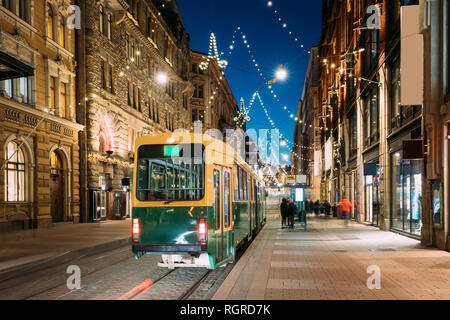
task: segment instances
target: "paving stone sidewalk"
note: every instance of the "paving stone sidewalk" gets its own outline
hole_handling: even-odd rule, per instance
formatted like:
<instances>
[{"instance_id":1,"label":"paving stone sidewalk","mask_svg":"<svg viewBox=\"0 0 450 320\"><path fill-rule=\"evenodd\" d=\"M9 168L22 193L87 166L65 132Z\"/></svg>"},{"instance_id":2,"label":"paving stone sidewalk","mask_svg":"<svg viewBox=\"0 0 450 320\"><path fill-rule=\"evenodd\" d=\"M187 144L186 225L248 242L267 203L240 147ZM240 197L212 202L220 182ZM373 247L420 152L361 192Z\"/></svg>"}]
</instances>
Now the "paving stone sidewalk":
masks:
<instances>
[{"instance_id":1,"label":"paving stone sidewalk","mask_svg":"<svg viewBox=\"0 0 450 320\"><path fill-rule=\"evenodd\" d=\"M351 222L346 226L344 221L325 217L308 217L308 230L304 231L300 226L294 230L282 229L277 215L271 215L268 224L247 251L213 297L214 300L367 300L450 299L450 253L443 251L422 247L418 241L390 232L382 232L375 228ZM367 280L370 276L366 270L371 266L379 266L381 271L381 290L370 290L367 286Z\"/></svg>"},{"instance_id":2,"label":"paving stone sidewalk","mask_svg":"<svg viewBox=\"0 0 450 320\"><path fill-rule=\"evenodd\" d=\"M49 228L37 229L20 231L4 234L0 234L0 280L4 277L10 277L17 273L28 271L38 268L65 262L83 255L91 254L113 249L125 245L130 242L131 226L131 220L123 220L121 221L105 221L94 223L83 224L65 223L58 223Z\"/></svg>"}]
</instances>

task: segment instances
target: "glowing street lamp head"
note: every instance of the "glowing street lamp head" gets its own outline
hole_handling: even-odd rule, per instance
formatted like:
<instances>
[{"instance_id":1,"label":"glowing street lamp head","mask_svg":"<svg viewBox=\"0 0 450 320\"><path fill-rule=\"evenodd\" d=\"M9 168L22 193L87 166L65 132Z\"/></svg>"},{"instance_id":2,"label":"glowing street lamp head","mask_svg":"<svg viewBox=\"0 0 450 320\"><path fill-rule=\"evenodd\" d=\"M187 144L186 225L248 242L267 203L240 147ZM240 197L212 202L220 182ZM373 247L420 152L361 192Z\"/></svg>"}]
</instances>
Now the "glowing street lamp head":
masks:
<instances>
[{"instance_id":1,"label":"glowing street lamp head","mask_svg":"<svg viewBox=\"0 0 450 320\"><path fill-rule=\"evenodd\" d=\"M159 84L163 84L167 83L168 79L167 75L164 73L160 73L158 74L156 79Z\"/></svg>"},{"instance_id":2,"label":"glowing street lamp head","mask_svg":"<svg viewBox=\"0 0 450 320\"><path fill-rule=\"evenodd\" d=\"M281 65L277 70L275 75L277 80L280 81L285 81L287 79L288 75L287 71Z\"/></svg>"}]
</instances>

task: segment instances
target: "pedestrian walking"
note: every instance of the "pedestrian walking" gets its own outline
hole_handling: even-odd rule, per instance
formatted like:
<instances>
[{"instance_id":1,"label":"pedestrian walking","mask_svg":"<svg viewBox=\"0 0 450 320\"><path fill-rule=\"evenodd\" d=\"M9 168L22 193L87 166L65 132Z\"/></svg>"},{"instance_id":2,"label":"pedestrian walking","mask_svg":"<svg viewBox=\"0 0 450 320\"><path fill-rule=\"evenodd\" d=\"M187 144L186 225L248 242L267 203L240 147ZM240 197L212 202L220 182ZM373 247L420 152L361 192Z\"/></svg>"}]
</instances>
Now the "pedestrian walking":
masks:
<instances>
[{"instance_id":1,"label":"pedestrian walking","mask_svg":"<svg viewBox=\"0 0 450 320\"><path fill-rule=\"evenodd\" d=\"M295 201L290 200L288 210L288 217L289 227L294 228L295 220L295 216L297 212L297 207L294 202Z\"/></svg>"},{"instance_id":2,"label":"pedestrian walking","mask_svg":"<svg viewBox=\"0 0 450 320\"><path fill-rule=\"evenodd\" d=\"M339 205L339 211L341 212L346 225L348 224L348 220L350 219L350 213L353 205L352 204L349 199L343 199Z\"/></svg>"},{"instance_id":3,"label":"pedestrian walking","mask_svg":"<svg viewBox=\"0 0 450 320\"><path fill-rule=\"evenodd\" d=\"M280 212L282 219L282 228L286 225L286 221L288 214L288 202L286 198L283 198L280 207Z\"/></svg>"}]
</instances>

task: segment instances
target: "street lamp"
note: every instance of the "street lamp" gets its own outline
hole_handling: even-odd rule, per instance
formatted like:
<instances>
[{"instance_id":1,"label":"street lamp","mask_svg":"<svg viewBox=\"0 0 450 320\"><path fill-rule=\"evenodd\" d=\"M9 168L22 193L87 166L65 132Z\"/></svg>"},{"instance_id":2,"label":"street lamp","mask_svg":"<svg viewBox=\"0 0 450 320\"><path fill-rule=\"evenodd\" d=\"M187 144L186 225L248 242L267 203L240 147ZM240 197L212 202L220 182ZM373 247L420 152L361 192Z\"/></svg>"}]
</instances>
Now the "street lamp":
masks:
<instances>
[{"instance_id":1,"label":"street lamp","mask_svg":"<svg viewBox=\"0 0 450 320\"><path fill-rule=\"evenodd\" d=\"M159 84L165 84L168 80L167 74L163 73L160 73L158 74L156 79Z\"/></svg>"},{"instance_id":2,"label":"street lamp","mask_svg":"<svg viewBox=\"0 0 450 320\"><path fill-rule=\"evenodd\" d=\"M276 80L281 81L285 81L287 79L288 75L287 71L286 70L283 66L284 65L280 65L276 72L275 77L276 75Z\"/></svg>"}]
</instances>

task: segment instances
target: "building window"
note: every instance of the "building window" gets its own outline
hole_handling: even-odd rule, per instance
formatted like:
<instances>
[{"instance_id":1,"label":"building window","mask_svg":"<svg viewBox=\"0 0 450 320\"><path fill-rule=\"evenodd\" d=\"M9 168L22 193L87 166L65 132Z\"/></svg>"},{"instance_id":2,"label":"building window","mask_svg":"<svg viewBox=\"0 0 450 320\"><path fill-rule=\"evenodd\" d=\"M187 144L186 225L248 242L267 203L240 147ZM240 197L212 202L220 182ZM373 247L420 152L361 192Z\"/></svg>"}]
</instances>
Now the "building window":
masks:
<instances>
[{"instance_id":1,"label":"building window","mask_svg":"<svg viewBox=\"0 0 450 320\"><path fill-rule=\"evenodd\" d=\"M391 106L390 110L391 116L391 130L399 126L401 121L401 105L400 94L401 90L400 71L400 62L398 58L397 60L392 68L391 75Z\"/></svg>"},{"instance_id":2,"label":"building window","mask_svg":"<svg viewBox=\"0 0 450 320\"><path fill-rule=\"evenodd\" d=\"M12 98L13 96L13 80L9 79L10 80L4 80L4 85L5 91L8 96L8 97Z\"/></svg>"},{"instance_id":3,"label":"building window","mask_svg":"<svg viewBox=\"0 0 450 320\"><path fill-rule=\"evenodd\" d=\"M198 98L204 98L204 89L203 85L199 85L198 88Z\"/></svg>"},{"instance_id":4,"label":"building window","mask_svg":"<svg viewBox=\"0 0 450 320\"><path fill-rule=\"evenodd\" d=\"M18 144L14 142L10 142L7 147L6 155L6 159L10 159L9 160L6 166L5 183L5 188L6 198L5 196L7 202L21 202L25 201L25 160L23 151L20 149Z\"/></svg>"},{"instance_id":5,"label":"building window","mask_svg":"<svg viewBox=\"0 0 450 320\"><path fill-rule=\"evenodd\" d=\"M111 36L112 32L111 33L112 27L112 15L109 13L107 13L105 7L102 5L100 5L99 12L99 31L104 35L110 40L111 40Z\"/></svg>"},{"instance_id":6,"label":"building window","mask_svg":"<svg viewBox=\"0 0 450 320\"><path fill-rule=\"evenodd\" d=\"M28 12L28 8L30 7L29 1L27 0L16 0L16 15L23 20L29 22Z\"/></svg>"},{"instance_id":7,"label":"building window","mask_svg":"<svg viewBox=\"0 0 450 320\"><path fill-rule=\"evenodd\" d=\"M112 16L109 12L107 15L107 22L106 35L109 40L111 40L112 28Z\"/></svg>"},{"instance_id":8,"label":"building window","mask_svg":"<svg viewBox=\"0 0 450 320\"><path fill-rule=\"evenodd\" d=\"M188 108L188 101L187 94L185 93L183 93L183 107L186 111Z\"/></svg>"},{"instance_id":9,"label":"building window","mask_svg":"<svg viewBox=\"0 0 450 320\"><path fill-rule=\"evenodd\" d=\"M29 79L25 77L23 77L19 79L20 86L19 90L21 91L19 92L22 99L22 102L27 104L31 102L29 98L29 87L28 85Z\"/></svg>"},{"instance_id":10,"label":"building window","mask_svg":"<svg viewBox=\"0 0 450 320\"><path fill-rule=\"evenodd\" d=\"M127 84L128 84L127 87L128 87L127 102L129 106L132 106L131 94L131 90L132 90L130 81L128 81Z\"/></svg>"},{"instance_id":11,"label":"building window","mask_svg":"<svg viewBox=\"0 0 450 320\"><path fill-rule=\"evenodd\" d=\"M133 83L132 87L133 101L132 99L133 103L133 108L136 109L137 109L136 89L136 85Z\"/></svg>"},{"instance_id":12,"label":"building window","mask_svg":"<svg viewBox=\"0 0 450 320\"><path fill-rule=\"evenodd\" d=\"M193 65L192 63L192 73L198 73L198 64L194 63Z\"/></svg>"},{"instance_id":13,"label":"building window","mask_svg":"<svg viewBox=\"0 0 450 320\"><path fill-rule=\"evenodd\" d=\"M53 112L54 113L56 109L56 78L54 77L50 77L50 105L49 105L51 112Z\"/></svg>"},{"instance_id":14,"label":"building window","mask_svg":"<svg viewBox=\"0 0 450 320\"><path fill-rule=\"evenodd\" d=\"M62 47L66 48L66 33L65 24L65 20L63 16L60 16L60 20L59 35L59 43Z\"/></svg>"},{"instance_id":15,"label":"building window","mask_svg":"<svg viewBox=\"0 0 450 320\"><path fill-rule=\"evenodd\" d=\"M29 23L29 14L28 10L31 6L29 2L29 0L0 0L0 5L17 15L19 18Z\"/></svg>"},{"instance_id":16,"label":"building window","mask_svg":"<svg viewBox=\"0 0 450 320\"><path fill-rule=\"evenodd\" d=\"M108 83L108 90L110 93L114 93L113 76L113 68L111 64L107 65L109 66Z\"/></svg>"},{"instance_id":17,"label":"building window","mask_svg":"<svg viewBox=\"0 0 450 320\"><path fill-rule=\"evenodd\" d=\"M358 134L357 129L357 113L356 110L352 111L349 120L349 157L352 158L356 156L358 148L357 143L357 138Z\"/></svg>"},{"instance_id":18,"label":"building window","mask_svg":"<svg viewBox=\"0 0 450 320\"><path fill-rule=\"evenodd\" d=\"M138 88L138 94L137 98L138 98L137 106L139 111L142 112L141 97L142 99L141 92L141 88Z\"/></svg>"},{"instance_id":19,"label":"building window","mask_svg":"<svg viewBox=\"0 0 450 320\"><path fill-rule=\"evenodd\" d=\"M60 86L60 103L61 117L67 119L69 119L70 115L69 116L68 96L69 98L68 91L68 84L64 83L61 83Z\"/></svg>"},{"instance_id":20,"label":"building window","mask_svg":"<svg viewBox=\"0 0 450 320\"><path fill-rule=\"evenodd\" d=\"M378 87L374 85L364 100L364 104L365 108L364 113L364 144L366 147L374 144L379 141L379 106Z\"/></svg>"},{"instance_id":21,"label":"building window","mask_svg":"<svg viewBox=\"0 0 450 320\"><path fill-rule=\"evenodd\" d=\"M2 6L11 11L12 11L12 0L2 0L1 3Z\"/></svg>"},{"instance_id":22,"label":"building window","mask_svg":"<svg viewBox=\"0 0 450 320\"><path fill-rule=\"evenodd\" d=\"M48 4L48 8L47 27L47 37L53 40L55 40L54 15L53 8L49 5Z\"/></svg>"}]
</instances>

